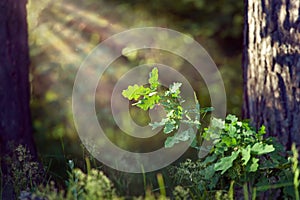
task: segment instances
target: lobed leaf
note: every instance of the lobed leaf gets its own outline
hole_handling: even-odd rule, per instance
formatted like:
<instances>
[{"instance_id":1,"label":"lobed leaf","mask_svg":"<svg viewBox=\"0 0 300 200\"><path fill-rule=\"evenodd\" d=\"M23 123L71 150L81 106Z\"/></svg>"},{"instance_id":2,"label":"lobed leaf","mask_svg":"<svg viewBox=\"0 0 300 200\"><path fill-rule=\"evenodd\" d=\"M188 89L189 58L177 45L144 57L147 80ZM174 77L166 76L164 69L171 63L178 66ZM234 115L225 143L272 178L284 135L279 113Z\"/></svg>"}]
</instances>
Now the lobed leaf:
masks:
<instances>
[{"instance_id":1,"label":"lobed leaf","mask_svg":"<svg viewBox=\"0 0 300 200\"><path fill-rule=\"evenodd\" d=\"M251 160L250 166L249 164L246 168L246 170L249 172L256 172L258 168L259 164L258 163L259 159L253 157Z\"/></svg>"},{"instance_id":2,"label":"lobed leaf","mask_svg":"<svg viewBox=\"0 0 300 200\"><path fill-rule=\"evenodd\" d=\"M242 148L241 150L242 158L243 162L244 160L243 165L246 165L250 159L251 157L251 149L249 145L245 148Z\"/></svg>"},{"instance_id":3,"label":"lobed leaf","mask_svg":"<svg viewBox=\"0 0 300 200\"><path fill-rule=\"evenodd\" d=\"M169 88L169 91L166 92L166 95L170 95L171 93L171 96L176 98L179 97L180 92L180 88L182 84L183 83L174 82L176 83L171 84Z\"/></svg>"},{"instance_id":4,"label":"lobed leaf","mask_svg":"<svg viewBox=\"0 0 300 200\"><path fill-rule=\"evenodd\" d=\"M215 128L222 129L225 127L225 122L221 119L216 118L212 118L211 123L211 127Z\"/></svg>"},{"instance_id":5,"label":"lobed leaf","mask_svg":"<svg viewBox=\"0 0 300 200\"><path fill-rule=\"evenodd\" d=\"M234 115L229 114L228 116L227 114L226 120L231 121L231 123L237 122L238 120L238 118Z\"/></svg>"},{"instance_id":6,"label":"lobed leaf","mask_svg":"<svg viewBox=\"0 0 300 200\"><path fill-rule=\"evenodd\" d=\"M234 160L236 160L240 152L239 150L237 151L232 152L231 156L221 158L219 162L216 163L214 168L216 171L220 171L222 170L221 174L223 174L231 167L232 167Z\"/></svg>"},{"instance_id":7,"label":"lobed leaf","mask_svg":"<svg viewBox=\"0 0 300 200\"><path fill-rule=\"evenodd\" d=\"M156 90L160 83L159 84L158 77L158 70L157 68L153 68L149 75L149 77L148 81L150 85L150 89L152 90Z\"/></svg>"},{"instance_id":8,"label":"lobed leaf","mask_svg":"<svg viewBox=\"0 0 300 200\"><path fill-rule=\"evenodd\" d=\"M176 144L180 142L184 142L189 140L190 139L194 137L194 130L191 128L188 129L182 132L178 133L177 133L173 136L168 137L165 142L165 147L168 148L172 147Z\"/></svg>"},{"instance_id":9,"label":"lobed leaf","mask_svg":"<svg viewBox=\"0 0 300 200\"><path fill-rule=\"evenodd\" d=\"M172 131L177 128L176 126L176 122L174 120L170 120L165 123L164 132L165 133L167 134L172 132Z\"/></svg>"},{"instance_id":10,"label":"lobed leaf","mask_svg":"<svg viewBox=\"0 0 300 200\"><path fill-rule=\"evenodd\" d=\"M137 100L142 96L146 95L150 93L150 89L148 88L142 87L144 86L139 86L136 84L132 86L127 86L129 87L125 90L123 90L122 95L126 98L130 100L135 99L133 100Z\"/></svg>"},{"instance_id":11,"label":"lobed leaf","mask_svg":"<svg viewBox=\"0 0 300 200\"><path fill-rule=\"evenodd\" d=\"M156 95L152 95L154 96L146 96L141 100L138 102L132 105L137 105L139 107L144 110L152 109L159 101L160 100L160 96Z\"/></svg>"},{"instance_id":12,"label":"lobed leaf","mask_svg":"<svg viewBox=\"0 0 300 200\"><path fill-rule=\"evenodd\" d=\"M260 155L272 152L276 149L273 146L273 145L264 144L260 142L261 143L256 143L252 146L251 151L252 152L255 154Z\"/></svg>"},{"instance_id":13,"label":"lobed leaf","mask_svg":"<svg viewBox=\"0 0 300 200\"><path fill-rule=\"evenodd\" d=\"M174 137L175 136L171 136L169 137L165 140L164 147L166 148L170 148L174 146L175 144L179 142L180 141L175 140Z\"/></svg>"}]
</instances>

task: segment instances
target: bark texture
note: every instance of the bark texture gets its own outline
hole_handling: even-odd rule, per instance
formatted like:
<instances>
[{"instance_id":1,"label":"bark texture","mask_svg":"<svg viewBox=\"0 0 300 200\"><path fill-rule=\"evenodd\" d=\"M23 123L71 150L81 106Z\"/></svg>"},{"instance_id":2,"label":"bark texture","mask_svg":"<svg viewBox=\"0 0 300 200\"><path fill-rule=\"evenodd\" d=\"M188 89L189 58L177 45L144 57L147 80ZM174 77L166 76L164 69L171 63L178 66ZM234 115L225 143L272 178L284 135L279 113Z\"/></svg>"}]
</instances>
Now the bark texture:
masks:
<instances>
[{"instance_id":1,"label":"bark texture","mask_svg":"<svg viewBox=\"0 0 300 200\"><path fill-rule=\"evenodd\" d=\"M268 135L277 137L282 144L288 149L294 141L300 147L300 47L300 0L245 0L244 48L243 57L244 98L243 113L243 118L250 118L258 129L263 124L266 126Z\"/></svg>"},{"instance_id":2,"label":"bark texture","mask_svg":"<svg viewBox=\"0 0 300 200\"><path fill-rule=\"evenodd\" d=\"M30 99L29 72L29 58L28 39L26 13L26 0L1 0L0 3L0 65L0 155L2 178L3 199L14 199L11 195L11 188L7 188L6 185L7 180L3 181L3 177L10 173L10 168L4 160L5 156L11 156L14 149L10 145L11 142L15 146L21 144L27 145L34 157L36 156L34 146L32 134L31 120L29 103Z\"/></svg>"}]
</instances>

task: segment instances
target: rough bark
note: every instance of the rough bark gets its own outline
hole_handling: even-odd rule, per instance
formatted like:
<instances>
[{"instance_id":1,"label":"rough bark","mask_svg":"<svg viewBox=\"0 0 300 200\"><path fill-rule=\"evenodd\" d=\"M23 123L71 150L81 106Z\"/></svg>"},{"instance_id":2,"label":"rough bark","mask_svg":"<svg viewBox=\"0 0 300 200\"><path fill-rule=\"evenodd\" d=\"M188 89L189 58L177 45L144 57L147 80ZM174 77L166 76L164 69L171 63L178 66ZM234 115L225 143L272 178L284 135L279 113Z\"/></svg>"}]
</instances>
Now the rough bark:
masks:
<instances>
[{"instance_id":1,"label":"rough bark","mask_svg":"<svg viewBox=\"0 0 300 200\"><path fill-rule=\"evenodd\" d=\"M12 155L13 149L10 144L11 142L15 146L22 144L26 145L34 156L36 156L33 140L32 133L31 121L29 104L30 100L29 71L29 59L28 38L26 16L26 0L1 0L0 3L0 65L0 154L2 178L9 174L10 169L6 162L4 162L6 156ZM3 191L3 199L7 199L12 198L9 193L10 188L1 188ZM6 183L4 180L2 186Z\"/></svg>"},{"instance_id":2,"label":"rough bark","mask_svg":"<svg viewBox=\"0 0 300 200\"><path fill-rule=\"evenodd\" d=\"M254 126L259 127L263 124L265 125L268 135L277 137L282 144L288 149L294 141L300 147L300 13L300 0L245 0L244 48L243 57L244 95L243 118L250 118L253 122Z\"/></svg>"}]
</instances>

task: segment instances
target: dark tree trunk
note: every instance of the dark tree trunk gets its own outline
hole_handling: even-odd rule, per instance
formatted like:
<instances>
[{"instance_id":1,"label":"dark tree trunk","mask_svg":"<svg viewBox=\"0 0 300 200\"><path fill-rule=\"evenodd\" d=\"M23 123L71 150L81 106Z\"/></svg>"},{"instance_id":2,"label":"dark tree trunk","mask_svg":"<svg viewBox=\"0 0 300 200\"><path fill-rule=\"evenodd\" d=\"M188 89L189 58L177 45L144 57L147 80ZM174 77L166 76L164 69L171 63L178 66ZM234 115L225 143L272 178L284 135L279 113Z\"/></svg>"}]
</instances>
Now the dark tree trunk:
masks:
<instances>
[{"instance_id":1,"label":"dark tree trunk","mask_svg":"<svg viewBox=\"0 0 300 200\"><path fill-rule=\"evenodd\" d=\"M4 160L5 156L9 156L12 155L14 149L11 148L10 143L16 146L23 143L31 152L35 157L36 155L32 134L30 111L29 105L30 101L29 70L29 58L28 39L26 13L26 0L1 0L0 3L0 84L0 149L1 167L2 175L6 175L9 173L10 169ZM11 198L6 196L5 196L9 188L3 188L3 198ZM5 185L5 180L1 183Z\"/></svg>"},{"instance_id":2,"label":"dark tree trunk","mask_svg":"<svg viewBox=\"0 0 300 200\"><path fill-rule=\"evenodd\" d=\"M300 14L300 0L245 0L245 12L244 39L243 67L244 87L244 94L243 117L251 119L257 128L263 124L266 126L268 135L277 137L280 142L288 149L294 141L300 147Z\"/></svg>"}]
</instances>

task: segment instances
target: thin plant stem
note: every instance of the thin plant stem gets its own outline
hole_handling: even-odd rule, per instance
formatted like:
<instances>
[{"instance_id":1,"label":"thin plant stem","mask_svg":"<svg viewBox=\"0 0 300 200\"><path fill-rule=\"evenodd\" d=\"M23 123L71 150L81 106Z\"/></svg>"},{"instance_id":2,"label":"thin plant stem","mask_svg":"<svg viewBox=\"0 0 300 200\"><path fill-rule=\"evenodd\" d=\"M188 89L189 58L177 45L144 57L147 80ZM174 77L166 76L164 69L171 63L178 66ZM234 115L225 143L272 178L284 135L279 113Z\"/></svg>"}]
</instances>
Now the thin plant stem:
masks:
<instances>
[{"instance_id":1,"label":"thin plant stem","mask_svg":"<svg viewBox=\"0 0 300 200\"><path fill-rule=\"evenodd\" d=\"M248 186L247 181L245 184L244 182L243 188L244 198L245 200L249 200Z\"/></svg>"}]
</instances>

